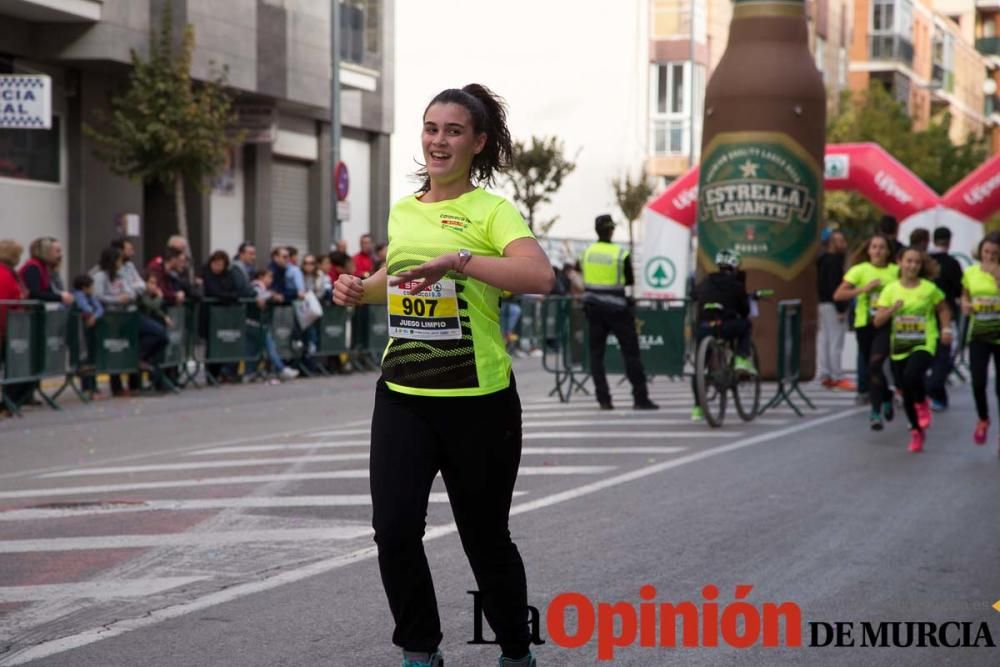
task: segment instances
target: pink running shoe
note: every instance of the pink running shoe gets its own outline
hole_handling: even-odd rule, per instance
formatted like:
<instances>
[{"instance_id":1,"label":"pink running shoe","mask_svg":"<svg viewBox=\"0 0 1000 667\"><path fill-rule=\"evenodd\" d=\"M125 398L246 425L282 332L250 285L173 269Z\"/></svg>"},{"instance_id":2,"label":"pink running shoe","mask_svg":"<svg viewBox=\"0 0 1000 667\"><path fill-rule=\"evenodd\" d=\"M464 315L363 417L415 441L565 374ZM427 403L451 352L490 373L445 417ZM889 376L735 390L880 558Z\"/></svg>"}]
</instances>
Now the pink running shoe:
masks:
<instances>
[{"instance_id":1,"label":"pink running shoe","mask_svg":"<svg viewBox=\"0 0 1000 667\"><path fill-rule=\"evenodd\" d=\"M915 409L918 417L918 425L922 431L930 427L932 420L932 414L927 400L925 399L924 401L915 405Z\"/></svg>"},{"instance_id":2,"label":"pink running shoe","mask_svg":"<svg viewBox=\"0 0 1000 667\"><path fill-rule=\"evenodd\" d=\"M985 444L989 427L989 420L978 420L974 432L974 443L981 446Z\"/></svg>"},{"instance_id":3,"label":"pink running shoe","mask_svg":"<svg viewBox=\"0 0 1000 667\"><path fill-rule=\"evenodd\" d=\"M924 439L924 432L918 429L911 429L911 439L908 446L908 451L912 453L919 453L923 451Z\"/></svg>"}]
</instances>

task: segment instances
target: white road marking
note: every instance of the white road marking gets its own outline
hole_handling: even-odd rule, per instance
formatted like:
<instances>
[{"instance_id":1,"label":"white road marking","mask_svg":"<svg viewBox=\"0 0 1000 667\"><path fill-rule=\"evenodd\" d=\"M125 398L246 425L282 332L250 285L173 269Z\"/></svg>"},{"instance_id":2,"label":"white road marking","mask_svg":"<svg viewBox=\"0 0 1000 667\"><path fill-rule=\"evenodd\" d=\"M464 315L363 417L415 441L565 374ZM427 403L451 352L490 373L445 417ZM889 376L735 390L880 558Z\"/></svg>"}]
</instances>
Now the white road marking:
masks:
<instances>
[{"instance_id":1,"label":"white road marking","mask_svg":"<svg viewBox=\"0 0 1000 667\"><path fill-rule=\"evenodd\" d=\"M619 447L611 446L603 447L525 447L522 451L522 455L575 455L579 454L586 455L591 454L595 455L618 454L671 454L686 451L685 447L660 446L638 447L623 446Z\"/></svg>"},{"instance_id":2,"label":"white road marking","mask_svg":"<svg viewBox=\"0 0 1000 667\"><path fill-rule=\"evenodd\" d=\"M196 451L188 453L189 456L199 456L236 453L252 453L268 451L279 451L286 450L291 451L308 450L320 448L350 448L370 445L370 440L352 440L333 442L327 440L308 443L275 443L271 444L215 447Z\"/></svg>"},{"instance_id":3,"label":"white road marking","mask_svg":"<svg viewBox=\"0 0 1000 667\"><path fill-rule=\"evenodd\" d=\"M354 470L324 471L301 473L287 473L176 480L70 487L60 487L36 489L27 489L0 492L0 498L6 499L23 498L69 496L89 494L105 494L126 491L172 488L184 488L221 485L298 481L344 479L368 479L368 469L356 469ZM555 475L598 474L612 470L616 466L521 466L517 474L534 476Z\"/></svg>"},{"instance_id":4,"label":"white road marking","mask_svg":"<svg viewBox=\"0 0 1000 667\"><path fill-rule=\"evenodd\" d=\"M330 437L342 435L368 435L370 432L370 428L358 429L342 429L327 430L315 432L311 432L311 435L317 437Z\"/></svg>"},{"instance_id":5,"label":"white road marking","mask_svg":"<svg viewBox=\"0 0 1000 667\"><path fill-rule=\"evenodd\" d=\"M303 431L293 431L282 434L273 433L207 442L180 448L174 448L109 458L103 463L117 463L136 460L147 460L152 457L163 455L176 455L200 449L206 446L222 446L277 438L281 435L300 437L305 436L313 431L305 430ZM48 472L74 469L76 466L61 465L25 470L13 473L0 474L0 479L25 478ZM351 426L363 424L370 424L370 418L345 422L343 426Z\"/></svg>"},{"instance_id":6,"label":"white road marking","mask_svg":"<svg viewBox=\"0 0 1000 667\"><path fill-rule=\"evenodd\" d=\"M208 577L163 577L161 578L107 581L99 580L77 583L34 585L35 586L0 586L0 603L46 601L74 599L115 600L143 597L156 594L210 578Z\"/></svg>"},{"instance_id":7,"label":"white road marking","mask_svg":"<svg viewBox=\"0 0 1000 667\"><path fill-rule=\"evenodd\" d=\"M125 619L31 646L0 661L0 666L17 665L50 656L153 625L221 604L317 576L376 556L376 547L370 546L350 553L315 562L303 567L288 570L269 578L247 582L185 602L151 611L138 618ZM757 435L742 441L716 447L668 461L654 464L591 484L512 506L512 514L520 514L537 510L692 463L775 440L783 440L790 435L860 413L863 407L839 412L822 418L799 423L783 429ZM455 523L429 529L424 536L424 543L456 532Z\"/></svg>"},{"instance_id":8,"label":"white road marking","mask_svg":"<svg viewBox=\"0 0 1000 667\"><path fill-rule=\"evenodd\" d=\"M258 459L237 459L213 461L198 461L186 463L172 463L94 468L81 468L77 470L49 473L37 477L41 478L67 478L71 477L173 471L212 469L232 467L247 467L290 464L295 463L318 463L348 461L367 460L369 456L368 452L359 453L266 458Z\"/></svg>"},{"instance_id":9,"label":"white road marking","mask_svg":"<svg viewBox=\"0 0 1000 667\"><path fill-rule=\"evenodd\" d=\"M358 524L318 529L283 529L222 532L190 532L170 534L132 535L107 535L99 536L18 540L0 540L0 554L108 549L193 546L220 546L250 543L297 542L336 540L348 540L367 536L373 532L370 526Z\"/></svg>"},{"instance_id":10,"label":"white road marking","mask_svg":"<svg viewBox=\"0 0 1000 667\"><path fill-rule=\"evenodd\" d=\"M318 507L366 506L371 505L371 495L366 493L359 494L216 498L181 500L152 500L133 504L129 503L59 508L31 508L0 511L0 521L23 521L135 512L222 509L268 509ZM447 493L435 492L430 494L429 503L448 503ZM514 491L514 497L525 495L527 491Z\"/></svg>"},{"instance_id":11,"label":"white road marking","mask_svg":"<svg viewBox=\"0 0 1000 667\"><path fill-rule=\"evenodd\" d=\"M691 420L678 418L640 419L625 420L621 419L608 419L598 418L596 414L594 419L576 419L537 421L523 421L523 429L563 427L597 427L609 425L618 427L649 426L686 425L691 424Z\"/></svg>"},{"instance_id":12,"label":"white road marking","mask_svg":"<svg viewBox=\"0 0 1000 667\"><path fill-rule=\"evenodd\" d=\"M577 431L530 432L522 434L522 440L576 439L596 439L605 440L611 438L650 439L741 437L744 433L737 431L730 431L718 429L709 430L706 426L705 430L693 431L680 431L672 432L668 431L648 432L613 431L609 432Z\"/></svg>"}]
</instances>

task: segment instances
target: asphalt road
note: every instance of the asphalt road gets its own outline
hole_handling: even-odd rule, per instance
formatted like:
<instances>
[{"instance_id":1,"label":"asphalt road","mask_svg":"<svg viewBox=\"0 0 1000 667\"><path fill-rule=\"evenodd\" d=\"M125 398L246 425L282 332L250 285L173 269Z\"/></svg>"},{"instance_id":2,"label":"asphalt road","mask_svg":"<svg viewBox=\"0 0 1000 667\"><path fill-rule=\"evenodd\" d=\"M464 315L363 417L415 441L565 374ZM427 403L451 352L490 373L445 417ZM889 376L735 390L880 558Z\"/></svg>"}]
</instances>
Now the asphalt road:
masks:
<instances>
[{"instance_id":1,"label":"asphalt road","mask_svg":"<svg viewBox=\"0 0 1000 667\"><path fill-rule=\"evenodd\" d=\"M783 407L748 425L731 416L720 431L689 422L688 385L657 380L652 392L665 408L657 413L633 412L623 386L610 414L583 397L563 406L547 396L550 381L530 358L516 364L524 411L525 441L511 530L527 564L530 603L541 612L539 658L541 665L999 665L1000 649L985 647L983 623L993 642L1000 643L1000 613L990 608L1000 597L1000 469L995 428L986 447L971 444L972 409L967 387L956 387L951 412L937 415L923 455L907 454L905 428L899 421L874 434L850 396L807 387L818 408L801 419ZM0 421L0 665L119 666L397 665L399 660L374 558L367 493L367 446L374 374L186 392L179 396L106 401L57 413L35 409L25 419ZM473 631L472 578L442 494L433 496L426 545L438 592L447 665L495 665L497 648L469 644ZM657 646L666 636L657 618L644 626L654 641L614 648L612 661L598 661L598 649L628 630L628 613L638 615L643 585L655 587L645 611L659 613L661 604L690 601L698 615L697 648ZM862 648L863 622L968 622L974 648ZM573 649L557 645L547 616L567 592L581 593L593 604L622 602L618 617ZM754 627L735 612L765 617L766 602L798 609L802 646L790 646L787 625L781 625L776 647L734 647ZM811 629L852 621L855 647L812 646ZM577 611L566 613L562 630L577 636ZM702 589L718 588L716 622ZM739 586L753 586L742 607L733 604ZM944 641L962 640L962 625L947 629Z\"/></svg>"}]
</instances>

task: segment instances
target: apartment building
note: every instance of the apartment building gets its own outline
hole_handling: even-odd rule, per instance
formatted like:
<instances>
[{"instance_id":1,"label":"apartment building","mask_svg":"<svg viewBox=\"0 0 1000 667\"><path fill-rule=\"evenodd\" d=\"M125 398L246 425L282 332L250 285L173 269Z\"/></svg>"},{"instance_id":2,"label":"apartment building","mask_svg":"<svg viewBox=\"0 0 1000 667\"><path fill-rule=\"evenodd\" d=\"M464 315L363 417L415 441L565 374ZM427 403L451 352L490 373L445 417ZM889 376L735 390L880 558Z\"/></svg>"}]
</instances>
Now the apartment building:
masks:
<instances>
[{"instance_id":1,"label":"apartment building","mask_svg":"<svg viewBox=\"0 0 1000 667\"><path fill-rule=\"evenodd\" d=\"M158 24L164 2L170 2L176 35L186 23L193 25L197 37L191 75L205 81L225 66L246 141L234 151L222 177L205 191L191 184L186 195L192 251L198 261L217 248L233 252L240 241L251 240L264 250L278 243L325 251L335 234L354 240L368 230L381 237L389 206L388 161L393 119L393 0L340 0L341 25L336 38L331 38L331 0L9 0L0 4L0 73L42 73L52 77L52 129L2 128L0 134L0 235L24 242L46 234L63 240L69 273L94 265L101 248L119 233L123 217L131 222L127 228L145 254L160 253L168 235L175 232L173 202L162 190L113 175L95 156L93 143L81 132L84 123L95 124L99 112L109 109L109 99L127 83L131 50L148 53L150 30ZM340 52L339 82L340 158L347 166L351 184L347 199L338 205L342 226L335 226L332 190L331 126L332 43Z\"/></svg>"},{"instance_id":2,"label":"apartment building","mask_svg":"<svg viewBox=\"0 0 1000 667\"><path fill-rule=\"evenodd\" d=\"M668 182L699 162L702 133L702 119L705 85L725 51L732 14L732 0L651 0L649 6L649 154L647 172ZM853 4L850 0L810 0L806 5L810 45L827 87L830 110L834 108L842 90L848 87L849 51L854 23Z\"/></svg>"}]
</instances>

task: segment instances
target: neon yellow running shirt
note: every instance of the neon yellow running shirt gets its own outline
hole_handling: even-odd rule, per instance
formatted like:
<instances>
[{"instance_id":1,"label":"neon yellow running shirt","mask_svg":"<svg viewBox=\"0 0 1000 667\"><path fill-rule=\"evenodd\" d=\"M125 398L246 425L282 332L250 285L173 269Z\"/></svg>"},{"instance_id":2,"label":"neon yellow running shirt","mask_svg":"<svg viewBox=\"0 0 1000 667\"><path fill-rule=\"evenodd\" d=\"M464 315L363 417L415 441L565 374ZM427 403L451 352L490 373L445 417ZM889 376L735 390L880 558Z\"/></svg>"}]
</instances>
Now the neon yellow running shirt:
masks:
<instances>
[{"instance_id":1,"label":"neon yellow running shirt","mask_svg":"<svg viewBox=\"0 0 1000 667\"><path fill-rule=\"evenodd\" d=\"M922 278L916 287L906 288L899 280L883 288L876 304L877 307L890 308L898 301L903 301L903 307L893 315L891 323L891 359L901 361L917 351L927 351L932 357L936 352L939 335L936 314L936 307L945 297L943 292L932 282Z\"/></svg>"},{"instance_id":2,"label":"neon yellow running shirt","mask_svg":"<svg viewBox=\"0 0 1000 667\"><path fill-rule=\"evenodd\" d=\"M454 337L420 338L420 332L390 337L382 358L382 375L389 388L402 393L429 396L475 396L501 391L509 386L511 362L504 345L499 320L500 290L475 279L451 272L441 280L439 311L451 315L457 298L457 318L442 318L440 327L454 329ZM507 199L477 188L452 200L424 204L412 194L397 202L391 209L388 226L387 271L392 276L442 255L466 248L475 256L500 257L508 244L518 239L534 237L522 216ZM420 320L403 318L399 313L428 315L432 312L431 300L421 302L390 293L389 317L398 324L415 323L414 329L419 330Z\"/></svg>"},{"instance_id":3,"label":"neon yellow running shirt","mask_svg":"<svg viewBox=\"0 0 1000 667\"><path fill-rule=\"evenodd\" d=\"M866 326L870 323L871 310L878 299L880 291L892 282L896 281L900 273L897 265L891 263L884 267L878 267L867 261L852 266L845 274L843 280L856 288L863 287L876 278L881 281L881 286L870 293L861 293L856 298L854 325L856 329Z\"/></svg>"},{"instance_id":4,"label":"neon yellow running shirt","mask_svg":"<svg viewBox=\"0 0 1000 667\"><path fill-rule=\"evenodd\" d=\"M962 286L969 294L972 304L971 322L968 331L968 340L1000 344L1000 290L993 275L983 270L980 264L976 264L963 271Z\"/></svg>"}]
</instances>

